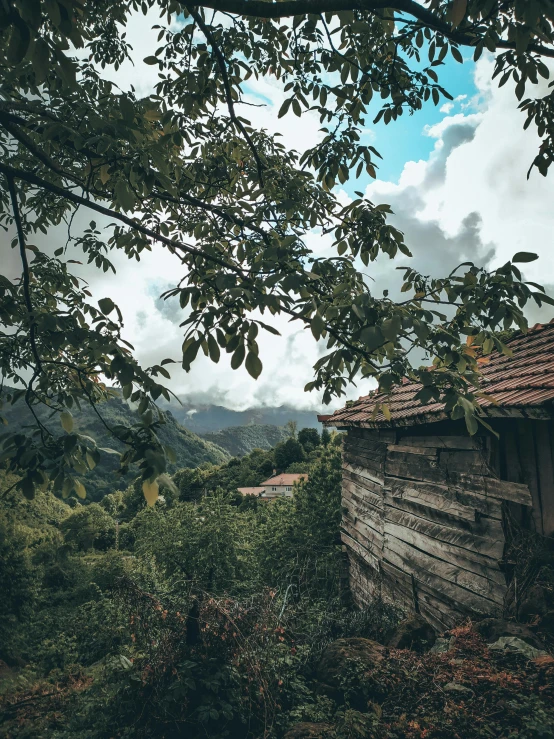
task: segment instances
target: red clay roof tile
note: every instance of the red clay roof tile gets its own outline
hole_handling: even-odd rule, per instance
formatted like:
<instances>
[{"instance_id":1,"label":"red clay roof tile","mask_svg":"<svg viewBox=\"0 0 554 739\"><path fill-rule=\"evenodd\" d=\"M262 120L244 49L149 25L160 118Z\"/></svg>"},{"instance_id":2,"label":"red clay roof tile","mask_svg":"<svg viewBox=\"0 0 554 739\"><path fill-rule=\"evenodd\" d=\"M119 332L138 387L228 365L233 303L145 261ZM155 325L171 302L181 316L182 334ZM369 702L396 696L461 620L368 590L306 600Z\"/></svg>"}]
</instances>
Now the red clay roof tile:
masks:
<instances>
[{"instance_id":1,"label":"red clay roof tile","mask_svg":"<svg viewBox=\"0 0 554 739\"><path fill-rule=\"evenodd\" d=\"M519 334L507 343L513 353L511 357L495 352L488 355L489 361L481 363L482 385L480 389L495 399L496 404L486 398L478 401L483 408L497 405L509 415L510 409L537 407L554 402L554 318L549 324L536 324L525 334ZM421 388L420 384L407 381L394 389L390 395L372 393L337 411L324 421L325 425L343 427L364 425L370 427L408 425L425 421L436 421L448 418L442 403L433 402L423 405L413 397ZM387 403L392 418L388 422L380 411L372 420L372 414L378 401Z\"/></svg>"}]
</instances>

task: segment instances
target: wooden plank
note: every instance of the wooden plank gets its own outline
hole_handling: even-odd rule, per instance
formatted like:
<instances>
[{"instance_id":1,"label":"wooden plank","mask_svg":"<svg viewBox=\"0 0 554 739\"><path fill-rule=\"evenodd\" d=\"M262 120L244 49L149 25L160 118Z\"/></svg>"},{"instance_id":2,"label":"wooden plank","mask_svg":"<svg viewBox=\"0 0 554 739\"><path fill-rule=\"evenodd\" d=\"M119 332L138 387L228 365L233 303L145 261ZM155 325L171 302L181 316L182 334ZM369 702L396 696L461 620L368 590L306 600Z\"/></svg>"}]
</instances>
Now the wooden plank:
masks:
<instances>
[{"instance_id":1,"label":"wooden plank","mask_svg":"<svg viewBox=\"0 0 554 739\"><path fill-rule=\"evenodd\" d=\"M379 479L383 477L384 467L384 459L373 459L369 457L355 454L348 450L343 450L342 457L343 461L352 466L356 466L363 469L371 473Z\"/></svg>"},{"instance_id":2,"label":"wooden plank","mask_svg":"<svg viewBox=\"0 0 554 739\"><path fill-rule=\"evenodd\" d=\"M385 458L385 449L381 452L377 453L370 450L362 450L349 446L345 446L342 451L343 456L348 455L357 459L365 460L363 463L366 467L366 461L369 462L368 468L372 469L374 468L383 469Z\"/></svg>"},{"instance_id":3,"label":"wooden plank","mask_svg":"<svg viewBox=\"0 0 554 739\"><path fill-rule=\"evenodd\" d=\"M366 469L363 465L353 464L347 461L343 461L342 469L347 471L363 479L382 486L384 482L384 474L376 474Z\"/></svg>"},{"instance_id":4,"label":"wooden plank","mask_svg":"<svg viewBox=\"0 0 554 739\"><path fill-rule=\"evenodd\" d=\"M442 592L438 593L426 584L415 579L413 587L411 576L388 561L383 561L380 568L383 573L382 588L383 596L387 589L400 589L405 593L409 592L413 602L412 589L415 588L420 607L424 604L426 608L422 608L422 615L429 620L429 611L435 612L435 617L447 628L459 623L461 617L476 615L473 610L447 596ZM413 604L412 604L409 611L413 611Z\"/></svg>"},{"instance_id":5,"label":"wooden plank","mask_svg":"<svg viewBox=\"0 0 554 739\"><path fill-rule=\"evenodd\" d=\"M348 434L349 437L372 440L387 443L396 443L397 431L390 429L374 429L357 427L359 428L350 428Z\"/></svg>"},{"instance_id":6,"label":"wooden plank","mask_svg":"<svg viewBox=\"0 0 554 739\"><path fill-rule=\"evenodd\" d=\"M456 436L439 435L435 436L400 435L400 436L397 444L422 447L432 447L442 449L465 449L470 450L477 449L481 449L483 445L483 441L482 437Z\"/></svg>"},{"instance_id":7,"label":"wooden plank","mask_svg":"<svg viewBox=\"0 0 554 739\"><path fill-rule=\"evenodd\" d=\"M385 474L401 478L432 482L446 483L446 474L444 469L439 467L436 460L427 457L399 452L387 452L385 467Z\"/></svg>"},{"instance_id":8,"label":"wooden plank","mask_svg":"<svg viewBox=\"0 0 554 739\"><path fill-rule=\"evenodd\" d=\"M435 484L419 481L409 481L385 475L384 486L392 490L396 490L408 484L410 487L427 486L431 489L435 489L439 490L446 489L450 498L466 508L473 509L479 514L497 519L502 519L502 505L499 500L491 498L450 485L433 485Z\"/></svg>"},{"instance_id":9,"label":"wooden plank","mask_svg":"<svg viewBox=\"0 0 554 739\"><path fill-rule=\"evenodd\" d=\"M359 520L354 523L346 517L343 517L341 524L342 530L346 533L367 551L378 559L381 558L384 547L384 535L377 532L370 527L365 525Z\"/></svg>"},{"instance_id":10,"label":"wooden plank","mask_svg":"<svg viewBox=\"0 0 554 739\"><path fill-rule=\"evenodd\" d=\"M352 437L349 435L343 440L343 447L346 447L368 451L375 454L385 454L388 444L384 442L374 439L367 439Z\"/></svg>"},{"instance_id":11,"label":"wooden plank","mask_svg":"<svg viewBox=\"0 0 554 739\"><path fill-rule=\"evenodd\" d=\"M356 473L351 469L346 468L344 463L342 468L343 474L343 479L348 480L354 483L359 487L371 494L382 497L383 493L383 483L380 481L375 481L374 479L370 479L367 475L363 476L359 475L359 469Z\"/></svg>"},{"instance_id":12,"label":"wooden plank","mask_svg":"<svg viewBox=\"0 0 554 739\"><path fill-rule=\"evenodd\" d=\"M381 568L382 574L381 594L384 600L404 609L409 613L414 613L414 604L413 591L415 590L421 615L440 633L458 623L463 616L474 616L475 612L450 599L446 599L443 593L437 593L416 579L412 585L412 578L397 567L388 562L382 562Z\"/></svg>"},{"instance_id":13,"label":"wooden plank","mask_svg":"<svg viewBox=\"0 0 554 739\"><path fill-rule=\"evenodd\" d=\"M550 435L550 424L546 422L536 422L536 444L538 476L540 495L542 530L545 535L551 534L554 530L554 468L552 456L552 447Z\"/></svg>"},{"instance_id":14,"label":"wooden plank","mask_svg":"<svg viewBox=\"0 0 554 739\"><path fill-rule=\"evenodd\" d=\"M411 529L441 542L487 557L496 562L502 558L505 544L502 529L498 529L495 535L484 536L456 527L449 527L444 524L431 521L410 511L406 511L393 506L394 501L389 505L388 501L385 510L385 520Z\"/></svg>"},{"instance_id":15,"label":"wooden plank","mask_svg":"<svg viewBox=\"0 0 554 739\"><path fill-rule=\"evenodd\" d=\"M388 445L386 448L388 452L399 452L418 455L427 456L431 458L436 458L438 453L438 449L431 447L403 445Z\"/></svg>"},{"instance_id":16,"label":"wooden plank","mask_svg":"<svg viewBox=\"0 0 554 739\"><path fill-rule=\"evenodd\" d=\"M383 510L385 503L383 499L376 496L368 497L371 493L365 493L361 495L358 489L351 487L352 483L348 480L342 480L342 505L350 508L361 518L378 518L383 516Z\"/></svg>"},{"instance_id":17,"label":"wooden plank","mask_svg":"<svg viewBox=\"0 0 554 739\"><path fill-rule=\"evenodd\" d=\"M493 472L489 467L485 453L479 450L441 450L439 461L440 466L446 470L448 480L450 473L461 473L488 476L494 476Z\"/></svg>"},{"instance_id":18,"label":"wooden plank","mask_svg":"<svg viewBox=\"0 0 554 739\"><path fill-rule=\"evenodd\" d=\"M347 508L341 522L347 523L362 534L366 538L380 548L382 547L384 532L384 520L380 517L376 519L366 519L360 518L354 513Z\"/></svg>"},{"instance_id":19,"label":"wooden plank","mask_svg":"<svg viewBox=\"0 0 554 739\"><path fill-rule=\"evenodd\" d=\"M503 605L503 598L496 588L491 586L491 582L457 567L436 559L396 538L391 536L385 536L385 543L384 558L408 572L414 574L418 580L427 584L438 592L443 592L455 600L479 612L488 613Z\"/></svg>"},{"instance_id":20,"label":"wooden plank","mask_svg":"<svg viewBox=\"0 0 554 739\"><path fill-rule=\"evenodd\" d=\"M530 490L528 486L507 481L500 480L490 477L474 475L468 475L460 473L451 473L449 476L451 484L479 495L492 497L501 500L505 500L530 506L532 505L532 499Z\"/></svg>"},{"instance_id":21,"label":"wooden plank","mask_svg":"<svg viewBox=\"0 0 554 739\"><path fill-rule=\"evenodd\" d=\"M385 486L389 487L393 496L401 498L433 508L454 517L470 521L476 521L476 511L474 507L462 504L457 501L454 492L447 486L415 481L401 481L391 478L385 478Z\"/></svg>"},{"instance_id":22,"label":"wooden plank","mask_svg":"<svg viewBox=\"0 0 554 739\"><path fill-rule=\"evenodd\" d=\"M344 531L341 531L341 540L367 564L377 571L379 568L379 559L361 545L352 537Z\"/></svg>"},{"instance_id":23,"label":"wooden plank","mask_svg":"<svg viewBox=\"0 0 554 739\"><path fill-rule=\"evenodd\" d=\"M502 599L506 591L506 582L503 574L498 567L497 560L455 546L435 539L411 528L386 519L384 523L384 533L395 537L427 553L432 556L489 580L502 591Z\"/></svg>"},{"instance_id":24,"label":"wooden plank","mask_svg":"<svg viewBox=\"0 0 554 739\"><path fill-rule=\"evenodd\" d=\"M382 508L384 492L384 487L345 471L342 482L343 488L355 494L363 500L378 508Z\"/></svg>"}]
</instances>

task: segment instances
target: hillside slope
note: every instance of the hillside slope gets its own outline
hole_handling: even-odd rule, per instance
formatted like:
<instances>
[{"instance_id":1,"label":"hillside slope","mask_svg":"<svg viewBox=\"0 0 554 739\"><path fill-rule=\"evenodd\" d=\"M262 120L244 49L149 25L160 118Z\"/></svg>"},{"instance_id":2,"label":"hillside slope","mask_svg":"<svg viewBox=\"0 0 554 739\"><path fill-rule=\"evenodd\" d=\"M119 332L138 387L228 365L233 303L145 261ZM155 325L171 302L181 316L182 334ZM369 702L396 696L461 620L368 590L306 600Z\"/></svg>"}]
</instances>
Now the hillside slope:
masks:
<instances>
[{"instance_id":1,"label":"hillside slope","mask_svg":"<svg viewBox=\"0 0 554 739\"><path fill-rule=\"evenodd\" d=\"M164 411L166 423L159 431L159 439L174 450L177 458L175 464L170 466L168 471L172 473L184 467L194 468L204 463L221 464L229 459L228 453L213 443L198 436L179 424L170 411ZM125 478L117 475L118 459L115 455L103 454L99 465L87 475L85 480L88 501L97 501L112 490L126 488L136 473L131 472ZM99 418L89 406L83 406L82 410L72 409L75 431L94 437L100 447L110 447L122 452L123 446L113 438L108 438L106 430ZM138 415L120 397L115 397L98 407L108 426L137 423ZM8 429L18 429L31 425L33 420L29 411L21 401L14 406L5 405L1 411L8 421ZM42 422L47 426L59 423L56 419L50 420L45 409L40 409L38 414Z\"/></svg>"},{"instance_id":2,"label":"hillside slope","mask_svg":"<svg viewBox=\"0 0 554 739\"><path fill-rule=\"evenodd\" d=\"M254 448L268 450L289 436L288 432L282 427L267 424L263 425L252 424L245 426L236 426L225 428L215 432L201 434L202 438L219 446L227 451L233 456L243 456L250 453Z\"/></svg>"}]
</instances>

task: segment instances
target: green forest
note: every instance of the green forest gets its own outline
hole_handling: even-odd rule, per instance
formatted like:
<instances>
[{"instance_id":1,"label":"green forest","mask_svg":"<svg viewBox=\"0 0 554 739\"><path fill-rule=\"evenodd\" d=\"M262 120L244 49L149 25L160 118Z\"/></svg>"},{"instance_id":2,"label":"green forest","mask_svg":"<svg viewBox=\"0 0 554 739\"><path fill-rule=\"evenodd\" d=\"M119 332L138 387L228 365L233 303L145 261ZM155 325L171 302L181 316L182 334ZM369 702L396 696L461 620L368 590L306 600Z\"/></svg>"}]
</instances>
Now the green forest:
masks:
<instances>
[{"instance_id":1,"label":"green forest","mask_svg":"<svg viewBox=\"0 0 554 739\"><path fill-rule=\"evenodd\" d=\"M124 490L115 489L94 502L71 497L63 501L45 489L28 501L13 488L13 475L3 471L0 516L1 601L0 636L1 735L7 739L144 737L149 739L245 737L419 739L498 737L529 739L554 736L552 658L530 660L521 655L492 653L478 628L467 622L439 638L394 608L379 601L363 611L352 608L339 532L341 513L341 435L305 429L271 450L259 450L219 465L207 463L166 476L154 507L146 506L139 477ZM240 496L235 487L259 484L275 468L307 471L309 479L296 487L294 497L267 502Z\"/></svg>"}]
</instances>

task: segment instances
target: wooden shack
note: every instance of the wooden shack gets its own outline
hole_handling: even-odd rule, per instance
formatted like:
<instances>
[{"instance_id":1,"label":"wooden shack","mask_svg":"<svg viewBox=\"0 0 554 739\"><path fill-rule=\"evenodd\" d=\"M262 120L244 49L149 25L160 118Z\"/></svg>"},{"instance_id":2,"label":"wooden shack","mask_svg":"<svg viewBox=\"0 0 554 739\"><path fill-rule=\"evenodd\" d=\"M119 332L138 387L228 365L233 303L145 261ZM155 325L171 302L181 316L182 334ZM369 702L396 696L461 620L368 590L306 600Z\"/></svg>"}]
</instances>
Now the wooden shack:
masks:
<instances>
[{"instance_id":1,"label":"wooden shack","mask_svg":"<svg viewBox=\"0 0 554 739\"><path fill-rule=\"evenodd\" d=\"M322 419L325 425L348 431L343 442L342 540L348 555L351 592L360 607L379 596L409 612L418 611L438 628L450 627L464 616L502 613L512 571L505 558L509 532L516 526L550 537L554 532L554 323L536 326L525 335L518 335L509 342L512 357L494 353L482 367L484 390L497 401L482 400L483 413L498 437L485 430L470 438L462 421L452 421L440 403L422 404L413 398L422 386L407 382L387 396L371 394ZM378 401L389 404L390 421L381 414L371 418Z\"/></svg>"}]
</instances>

